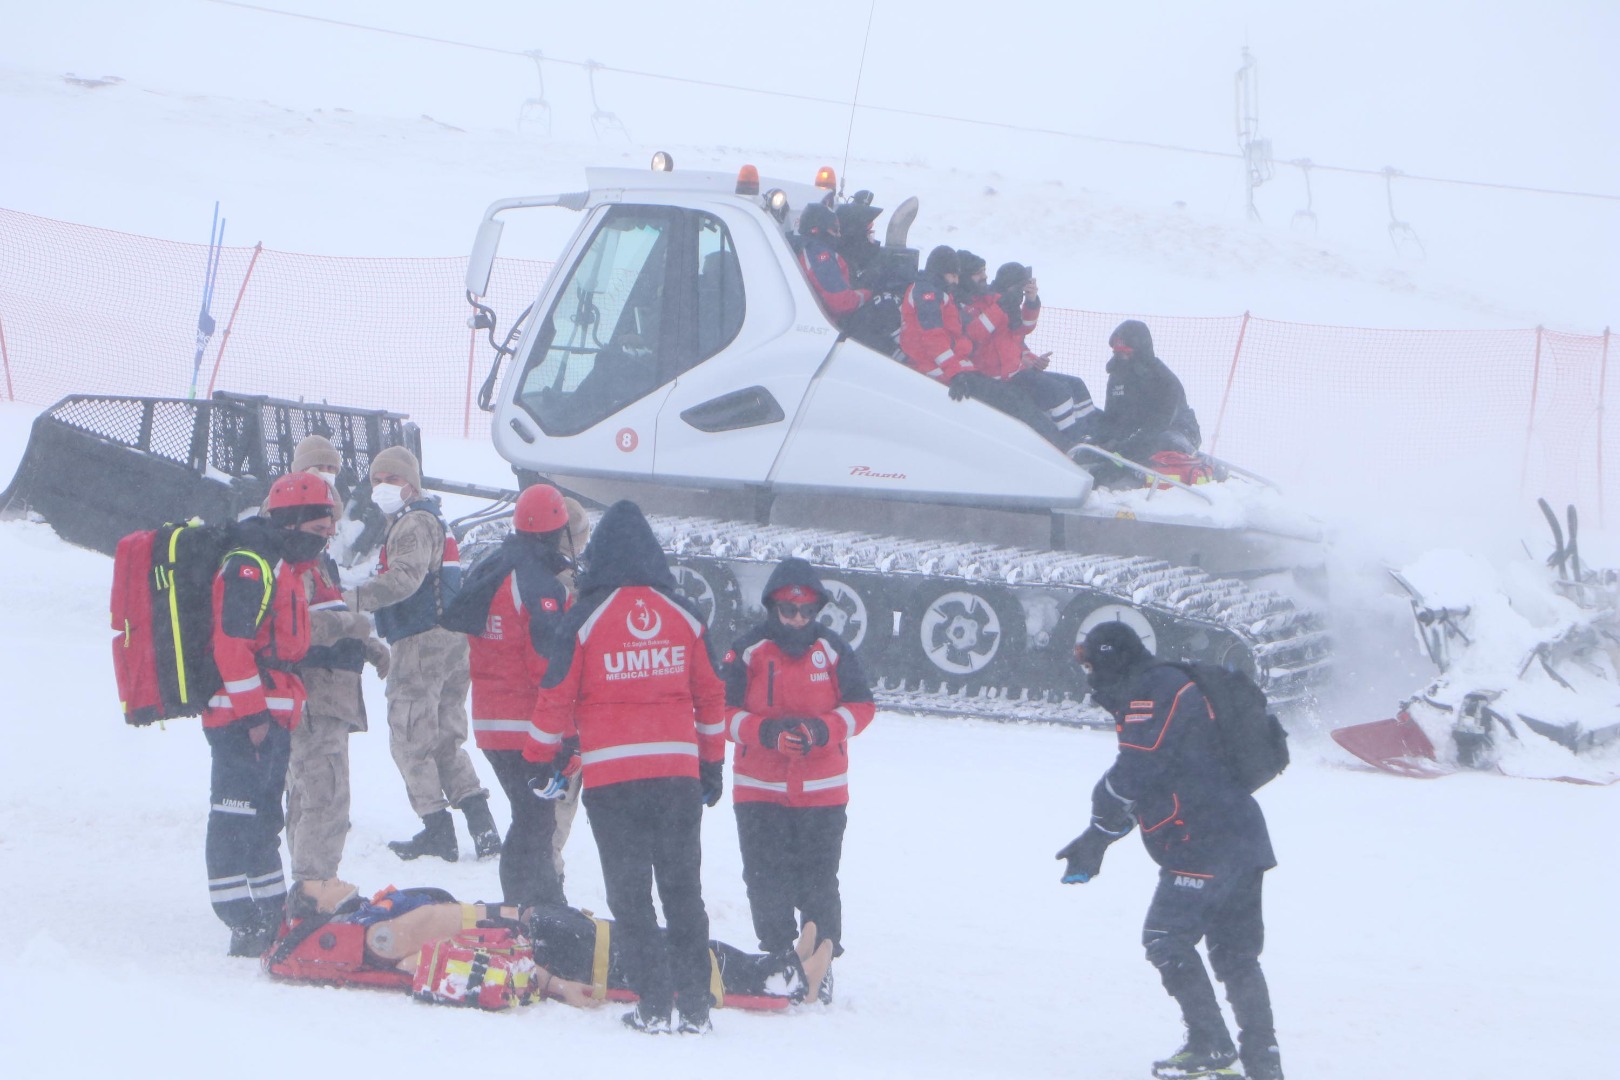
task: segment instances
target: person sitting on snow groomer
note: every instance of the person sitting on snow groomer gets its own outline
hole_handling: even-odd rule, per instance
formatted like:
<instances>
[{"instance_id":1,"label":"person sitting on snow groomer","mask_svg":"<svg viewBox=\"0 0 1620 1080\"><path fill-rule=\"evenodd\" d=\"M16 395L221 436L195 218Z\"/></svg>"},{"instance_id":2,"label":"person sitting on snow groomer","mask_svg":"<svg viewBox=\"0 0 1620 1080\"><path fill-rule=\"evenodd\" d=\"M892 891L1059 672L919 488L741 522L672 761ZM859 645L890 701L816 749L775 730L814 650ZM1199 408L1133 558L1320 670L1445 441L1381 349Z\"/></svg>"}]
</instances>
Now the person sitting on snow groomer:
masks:
<instances>
[{"instance_id":1,"label":"person sitting on snow groomer","mask_svg":"<svg viewBox=\"0 0 1620 1080\"><path fill-rule=\"evenodd\" d=\"M973 343L963 334L959 310L954 298L959 278L959 261L956 251L941 244L929 253L921 274L905 291L901 307L902 320L899 341L904 362L917 371L950 386L961 373L977 371L971 356Z\"/></svg>"},{"instance_id":2,"label":"person sitting on snow groomer","mask_svg":"<svg viewBox=\"0 0 1620 1080\"><path fill-rule=\"evenodd\" d=\"M900 300L912 276L884 257L884 247L871 236L873 222L883 209L871 205L871 192L863 190L836 208L839 230L836 248L848 268L850 280L856 288L870 290L870 299L840 321L840 327L852 338L885 355L896 355L901 324Z\"/></svg>"},{"instance_id":3,"label":"person sitting on snow groomer","mask_svg":"<svg viewBox=\"0 0 1620 1080\"><path fill-rule=\"evenodd\" d=\"M1199 425L1179 379L1155 353L1149 327L1137 320L1128 320L1120 324L1110 337L1112 356L1107 365L1108 378L1105 408L1091 442L1133 461L1151 465L1155 454L1166 451L1190 455L1197 453L1201 440Z\"/></svg>"},{"instance_id":4,"label":"person sitting on snow groomer","mask_svg":"<svg viewBox=\"0 0 1620 1080\"><path fill-rule=\"evenodd\" d=\"M1058 432L1055 444L1067 450L1093 433L1098 420L1088 388L1081 378L1047 371L1050 354L1037 355L1027 347L1026 339L1035 327L1041 305L1038 288L1030 267L1011 261L999 267L994 281L967 301L963 328L974 344L975 362L981 373L1019 390L1040 408ZM980 267L979 280L983 278L981 259L971 257Z\"/></svg>"},{"instance_id":5,"label":"person sitting on snow groomer","mask_svg":"<svg viewBox=\"0 0 1620 1080\"><path fill-rule=\"evenodd\" d=\"M840 221L832 209L821 203L812 203L803 209L799 223L799 259L801 267L824 305L835 321L842 327L844 320L870 301L872 294L869 289L851 287L848 266L837 247L840 239Z\"/></svg>"},{"instance_id":6,"label":"person sitting on snow groomer","mask_svg":"<svg viewBox=\"0 0 1620 1080\"><path fill-rule=\"evenodd\" d=\"M982 286L984 261L970 252L966 253L972 272L964 285L961 272L962 254L942 245L931 251L923 273L904 295L900 340L907 365L948 385L951 400L975 399L1023 422L1059 449L1068 450L1075 440L1060 429L1024 388L1016 387L981 370L973 342L963 330L963 306L955 294L974 295Z\"/></svg>"}]
</instances>

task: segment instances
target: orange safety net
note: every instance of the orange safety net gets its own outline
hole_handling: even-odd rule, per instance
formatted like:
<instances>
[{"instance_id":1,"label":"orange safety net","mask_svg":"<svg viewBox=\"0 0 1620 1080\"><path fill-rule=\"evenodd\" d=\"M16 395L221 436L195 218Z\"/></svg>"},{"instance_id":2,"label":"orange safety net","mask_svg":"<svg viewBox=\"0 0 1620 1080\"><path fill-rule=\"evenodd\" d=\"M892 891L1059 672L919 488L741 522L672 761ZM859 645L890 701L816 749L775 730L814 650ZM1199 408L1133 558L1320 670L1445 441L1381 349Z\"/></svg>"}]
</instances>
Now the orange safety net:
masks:
<instances>
[{"instance_id":1,"label":"orange safety net","mask_svg":"<svg viewBox=\"0 0 1620 1080\"><path fill-rule=\"evenodd\" d=\"M1605 462L1616 467L1616 423L1604 427L1604 406L1620 398L1620 379L1608 377L1608 335L1579 335L1538 329L1461 331L1387 330L1301 324L1252 317L1200 318L1092 312L1046 306L1029 344L1037 351L1053 350L1052 369L1083 377L1101 406L1110 331L1126 317L1141 317L1152 331L1157 351L1181 378L1201 421L1205 449L1285 483L1311 482L1326 455L1362 473L1432 471L1437 486L1488 476L1494 488L1603 507ZM199 397L218 389L408 412L429 436L488 437L489 421L473 402L493 355L483 335L468 328L462 258L338 258L228 247L222 253L211 311L217 325L195 378ZM207 246L164 241L0 210L0 350L6 399L43 406L71 393L185 396L191 389ZM550 263L498 259L487 303L507 322L538 294Z\"/></svg>"}]
</instances>

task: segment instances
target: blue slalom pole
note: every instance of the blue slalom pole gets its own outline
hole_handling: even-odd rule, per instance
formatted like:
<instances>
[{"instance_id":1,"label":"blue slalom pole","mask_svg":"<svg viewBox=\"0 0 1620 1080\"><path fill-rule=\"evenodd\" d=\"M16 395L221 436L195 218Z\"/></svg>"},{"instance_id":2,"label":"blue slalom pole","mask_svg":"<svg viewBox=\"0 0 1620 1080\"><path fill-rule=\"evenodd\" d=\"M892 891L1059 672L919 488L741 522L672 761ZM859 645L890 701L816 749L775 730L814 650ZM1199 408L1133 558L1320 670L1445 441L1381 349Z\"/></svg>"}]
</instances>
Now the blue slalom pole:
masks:
<instances>
[{"instance_id":1,"label":"blue slalom pole","mask_svg":"<svg viewBox=\"0 0 1620 1080\"><path fill-rule=\"evenodd\" d=\"M217 200L214 209L214 219L210 232L210 241L200 313L198 318L193 376L188 397L195 399L201 366L206 348L214 332L216 324L210 313L211 304L223 243L225 221L219 218L219 204Z\"/></svg>"}]
</instances>

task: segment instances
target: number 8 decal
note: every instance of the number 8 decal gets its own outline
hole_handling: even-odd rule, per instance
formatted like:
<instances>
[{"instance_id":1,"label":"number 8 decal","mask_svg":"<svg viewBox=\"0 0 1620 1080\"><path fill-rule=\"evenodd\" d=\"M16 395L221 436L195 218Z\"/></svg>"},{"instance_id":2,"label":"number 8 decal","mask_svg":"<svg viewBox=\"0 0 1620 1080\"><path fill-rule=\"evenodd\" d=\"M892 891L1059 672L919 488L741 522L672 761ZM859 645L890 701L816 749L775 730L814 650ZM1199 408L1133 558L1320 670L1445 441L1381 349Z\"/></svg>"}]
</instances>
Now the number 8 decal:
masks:
<instances>
[{"instance_id":1,"label":"number 8 decal","mask_svg":"<svg viewBox=\"0 0 1620 1080\"><path fill-rule=\"evenodd\" d=\"M639 441L638 437L633 428L622 428L615 434L615 441L618 448L624 452L632 452L637 448Z\"/></svg>"}]
</instances>

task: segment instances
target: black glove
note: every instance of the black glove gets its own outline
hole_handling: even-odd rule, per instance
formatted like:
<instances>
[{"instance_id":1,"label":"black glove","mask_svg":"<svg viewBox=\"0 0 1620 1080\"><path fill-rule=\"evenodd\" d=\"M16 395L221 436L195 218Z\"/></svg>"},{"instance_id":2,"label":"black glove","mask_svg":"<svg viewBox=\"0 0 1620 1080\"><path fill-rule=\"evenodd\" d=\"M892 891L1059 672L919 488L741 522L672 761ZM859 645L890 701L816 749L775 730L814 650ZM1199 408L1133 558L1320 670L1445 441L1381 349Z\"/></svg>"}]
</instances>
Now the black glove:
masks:
<instances>
[{"instance_id":1,"label":"black glove","mask_svg":"<svg viewBox=\"0 0 1620 1080\"><path fill-rule=\"evenodd\" d=\"M1091 827L1057 853L1056 858L1068 861L1061 881L1066 884L1084 883L1099 875L1105 851L1114 838L1096 827Z\"/></svg>"},{"instance_id":2,"label":"black glove","mask_svg":"<svg viewBox=\"0 0 1620 1080\"><path fill-rule=\"evenodd\" d=\"M970 381L959 376L950 383L948 392L950 400L959 402L972 396L971 392Z\"/></svg>"},{"instance_id":3,"label":"black glove","mask_svg":"<svg viewBox=\"0 0 1620 1080\"><path fill-rule=\"evenodd\" d=\"M769 718L761 722L759 732L759 741L766 748L772 750L782 749L779 744L780 738L791 724L798 722L790 718Z\"/></svg>"},{"instance_id":4,"label":"black glove","mask_svg":"<svg viewBox=\"0 0 1620 1080\"><path fill-rule=\"evenodd\" d=\"M782 735L780 741L781 749L785 752L794 752L807 756L812 749L827 745L829 738L829 731L825 722L816 716L791 720L791 725Z\"/></svg>"},{"instance_id":5,"label":"black glove","mask_svg":"<svg viewBox=\"0 0 1620 1080\"><path fill-rule=\"evenodd\" d=\"M555 766L552 762L528 762L525 778L526 785L537 798L550 801L561 798L566 794L567 779Z\"/></svg>"},{"instance_id":6,"label":"black glove","mask_svg":"<svg viewBox=\"0 0 1620 1080\"><path fill-rule=\"evenodd\" d=\"M703 803L707 807L714 807L719 801L723 792L723 761L705 761L700 763L700 779Z\"/></svg>"}]
</instances>

